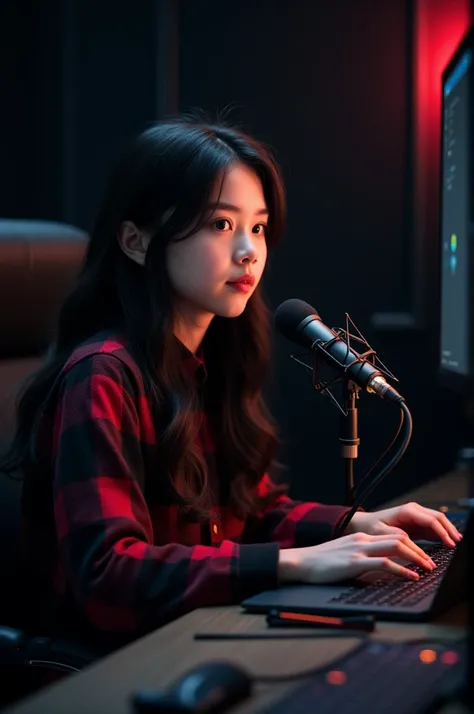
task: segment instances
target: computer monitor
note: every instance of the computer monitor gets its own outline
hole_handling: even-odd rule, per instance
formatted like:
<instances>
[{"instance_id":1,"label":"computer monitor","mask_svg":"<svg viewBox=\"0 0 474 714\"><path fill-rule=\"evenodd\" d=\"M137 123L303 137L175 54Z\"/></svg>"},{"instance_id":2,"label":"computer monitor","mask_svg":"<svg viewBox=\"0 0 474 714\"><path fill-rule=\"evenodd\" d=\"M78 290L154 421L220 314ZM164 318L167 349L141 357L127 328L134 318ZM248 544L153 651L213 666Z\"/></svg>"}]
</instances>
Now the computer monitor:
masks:
<instances>
[{"instance_id":1,"label":"computer monitor","mask_svg":"<svg viewBox=\"0 0 474 714\"><path fill-rule=\"evenodd\" d=\"M474 145L474 27L465 37L455 52L442 75L442 111L440 173L440 236L441 250L440 279L441 297L440 334L440 375L443 383L471 399L474 393ZM469 608L468 618L469 628L466 686L464 699L470 711L474 711L474 594L469 584L467 596ZM472 520L466 536L472 563L474 540Z\"/></svg>"},{"instance_id":2,"label":"computer monitor","mask_svg":"<svg viewBox=\"0 0 474 714\"><path fill-rule=\"evenodd\" d=\"M442 103L440 199L441 286L440 347L440 374L442 382L448 386L464 393L474 391L474 183L473 179L474 157L474 33L471 29L457 49L442 75Z\"/></svg>"}]
</instances>

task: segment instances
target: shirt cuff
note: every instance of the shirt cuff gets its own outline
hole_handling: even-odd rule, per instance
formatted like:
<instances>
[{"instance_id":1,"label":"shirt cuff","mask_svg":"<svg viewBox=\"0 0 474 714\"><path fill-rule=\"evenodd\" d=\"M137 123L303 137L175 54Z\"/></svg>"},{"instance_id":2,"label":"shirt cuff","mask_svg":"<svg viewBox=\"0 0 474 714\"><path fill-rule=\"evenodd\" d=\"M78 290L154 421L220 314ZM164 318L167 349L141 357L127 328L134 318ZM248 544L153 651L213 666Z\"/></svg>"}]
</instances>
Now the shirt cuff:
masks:
<instances>
[{"instance_id":1,"label":"shirt cuff","mask_svg":"<svg viewBox=\"0 0 474 714\"><path fill-rule=\"evenodd\" d=\"M278 588L278 568L280 545L275 542L272 543L240 545L239 562L238 566L239 596L241 600L263 591Z\"/></svg>"},{"instance_id":2,"label":"shirt cuff","mask_svg":"<svg viewBox=\"0 0 474 714\"><path fill-rule=\"evenodd\" d=\"M339 527L342 523L342 521L345 516L351 509L351 507L349 507L344 509L344 512L339 519L335 527L335 530L339 528ZM366 510L362 507L358 507L356 513L363 512Z\"/></svg>"},{"instance_id":3,"label":"shirt cuff","mask_svg":"<svg viewBox=\"0 0 474 714\"><path fill-rule=\"evenodd\" d=\"M337 527L351 507L336 505L315 504L314 508L307 512L302 520L296 523L294 531L294 541L291 547L304 547L316 545L329 541L333 538Z\"/></svg>"}]
</instances>

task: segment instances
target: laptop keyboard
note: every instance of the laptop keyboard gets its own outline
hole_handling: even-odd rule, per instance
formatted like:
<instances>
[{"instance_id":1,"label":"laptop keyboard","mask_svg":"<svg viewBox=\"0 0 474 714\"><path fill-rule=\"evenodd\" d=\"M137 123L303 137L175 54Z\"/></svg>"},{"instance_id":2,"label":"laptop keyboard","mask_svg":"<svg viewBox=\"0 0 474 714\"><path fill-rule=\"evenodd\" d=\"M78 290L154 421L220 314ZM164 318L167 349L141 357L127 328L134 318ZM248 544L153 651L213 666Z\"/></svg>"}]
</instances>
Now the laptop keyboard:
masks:
<instances>
[{"instance_id":1,"label":"laptop keyboard","mask_svg":"<svg viewBox=\"0 0 474 714\"><path fill-rule=\"evenodd\" d=\"M409 608L417 604L427 596L435 593L438 588L455 550L441 544L425 547L425 551L433 560L438 567L433 571L426 571L418 566L408 565L409 569L418 573L420 577L418 581L391 580L387 582L382 579L375 581L369 585L351 587L330 599L332 603L390 607L392 606ZM459 531L463 533L467 520L467 513L460 513L448 514L451 521Z\"/></svg>"},{"instance_id":2,"label":"laptop keyboard","mask_svg":"<svg viewBox=\"0 0 474 714\"><path fill-rule=\"evenodd\" d=\"M407 568L421 574L417 582L400 580L386 582L382 578L369 585L351 587L329 600L334 603L386 606L411 607L419 602L426 596L436 592L453 555L454 550L442 545L423 549L433 560L438 567L433 571L427 571L417 566L408 565Z\"/></svg>"},{"instance_id":3,"label":"laptop keyboard","mask_svg":"<svg viewBox=\"0 0 474 714\"><path fill-rule=\"evenodd\" d=\"M435 701L440 694L458 691L463 681L463 653L459 646L441 645L423 645L412 643L387 643L370 641L355 650L342 660L307 679L278 701L269 705L257 714L307 714L312 711L321 714L384 714L418 714Z\"/></svg>"}]
</instances>

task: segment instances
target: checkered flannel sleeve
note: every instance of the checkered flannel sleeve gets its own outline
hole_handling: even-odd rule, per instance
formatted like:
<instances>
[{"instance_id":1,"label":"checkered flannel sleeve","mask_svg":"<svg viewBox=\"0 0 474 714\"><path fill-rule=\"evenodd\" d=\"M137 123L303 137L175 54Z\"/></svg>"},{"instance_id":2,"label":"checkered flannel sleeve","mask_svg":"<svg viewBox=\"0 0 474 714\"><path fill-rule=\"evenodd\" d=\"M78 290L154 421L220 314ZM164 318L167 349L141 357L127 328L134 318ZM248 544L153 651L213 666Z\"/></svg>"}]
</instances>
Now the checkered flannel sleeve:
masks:
<instances>
[{"instance_id":1,"label":"checkered flannel sleeve","mask_svg":"<svg viewBox=\"0 0 474 714\"><path fill-rule=\"evenodd\" d=\"M236 602L257 592L277 586L278 544L239 544L226 540L216 547L200 545L187 546L172 542L162 546L154 545L152 525L144 494L143 440L156 438L153 425L144 423L144 394L140 391L139 380L116 356L100 354L82 360L64 376L55 417L54 434L54 509L60 561L69 588L89 621L102 630L137 633L146 631L198 607Z\"/></svg>"},{"instance_id":2,"label":"checkered flannel sleeve","mask_svg":"<svg viewBox=\"0 0 474 714\"><path fill-rule=\"evenodd\" d=\"M249 520L243 533L242 542L256 542L263 543L272 541L277 542L282 548L301 547L319 544L330 540L334 535L335 529L350 508L337 505L329 505L313 502L302 502L293 500L285 495L280 495L269 506L262 510L253 518ZM260 483L258 489L259 496L266 494L273 485L269 475L265 474Z\"/></svg>"}]
</instances>

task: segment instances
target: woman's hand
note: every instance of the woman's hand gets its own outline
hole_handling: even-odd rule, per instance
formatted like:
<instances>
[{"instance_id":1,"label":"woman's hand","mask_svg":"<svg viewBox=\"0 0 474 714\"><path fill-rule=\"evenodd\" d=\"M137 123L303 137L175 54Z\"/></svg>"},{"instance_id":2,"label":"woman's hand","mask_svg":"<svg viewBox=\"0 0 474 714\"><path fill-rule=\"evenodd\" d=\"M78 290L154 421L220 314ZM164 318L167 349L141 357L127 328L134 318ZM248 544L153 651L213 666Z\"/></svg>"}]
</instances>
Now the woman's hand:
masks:
<instances>
[{"instance_id":1,"label":"woman's hand","mask_svg":"<svg viewBox=\"0 0 474 714\"><path fill-rule=\"evenodd\" d=\"M350 578L355 578L373 571L381 571L412 580L418 580L419 574L392 560L393 557L410 562L430 571L436 566L428 555L402 531L380 535L371 535L361 532L341 537L319 545L303 548L281 549L279 559L279 582L332 583Z\"/></svg>"},{"instance_id":2,"label":"woman's hand","mask_svg":"<svg viewBox=\"0 0 474 714\"><path fill-rule=\"evenodd\" d=\"M454 547L463 537L456 528L449 520L444 513L424 507L416 503L412 502L404 505L373 512L357 512L352 519L346 530L346 534L361 532L373 535L406 534L416 540L441 540L446 546Z\"/></svg>"}]
</instances>

